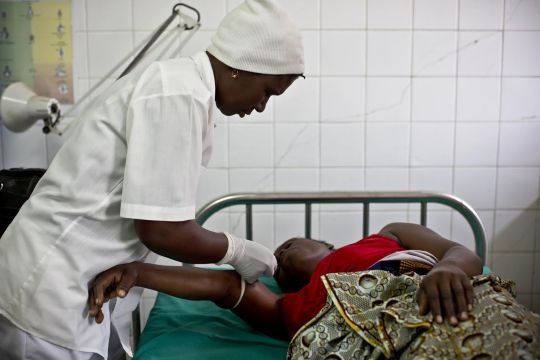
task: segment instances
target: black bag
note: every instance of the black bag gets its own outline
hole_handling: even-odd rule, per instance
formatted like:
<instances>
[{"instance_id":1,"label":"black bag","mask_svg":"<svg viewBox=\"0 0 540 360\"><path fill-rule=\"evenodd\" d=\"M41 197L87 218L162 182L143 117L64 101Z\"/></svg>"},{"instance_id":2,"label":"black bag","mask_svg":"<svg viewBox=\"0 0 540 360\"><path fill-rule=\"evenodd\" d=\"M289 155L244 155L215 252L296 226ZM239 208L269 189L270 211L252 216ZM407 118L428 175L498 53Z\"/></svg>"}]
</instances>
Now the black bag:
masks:
<instances>
[{"instance_id":1,"label":"black bag","mask_svg":"<svg viewBox=\"0 0 540 360\"><path fill-rule=\"evenodd\" d=\"M0 170L0 237L14 218L23 204L30 196L36 185L46 170L37 168L16 168L12 169L6 169Z\"/></svg>"}]
</instances>

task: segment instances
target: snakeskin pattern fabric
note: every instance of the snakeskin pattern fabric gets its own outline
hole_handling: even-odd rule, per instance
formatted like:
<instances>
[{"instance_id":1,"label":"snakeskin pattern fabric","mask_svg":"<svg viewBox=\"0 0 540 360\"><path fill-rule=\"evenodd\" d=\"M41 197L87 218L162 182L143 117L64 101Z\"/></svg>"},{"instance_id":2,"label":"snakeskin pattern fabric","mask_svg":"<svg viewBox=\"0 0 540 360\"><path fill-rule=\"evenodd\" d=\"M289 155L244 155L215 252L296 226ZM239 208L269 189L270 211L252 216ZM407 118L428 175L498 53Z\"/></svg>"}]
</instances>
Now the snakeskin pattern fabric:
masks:
<instances>
[{"instance_id":1,"label":"snakeskin pattern fabric","mask_svg":"<svg viewBox=\"0 0 540 360\"><path fill-rule=\"evenodd\" d=\"M513 283L501 279L493 274L476 276L472 280L474 291L474 305L468 320L453 326L446 322L439 324L433 321L430 313L424 316L419 315L415 294L423 277L413 272L396 276L387 271L371 270L362 272L329 274L322 277L328 293L327 302L319 314L299 330L289 345L288 359L382 359L387 358L420 360L425 359L524 359L540 359L540 315L534 313L516 302Z\"/></svg>"}]
</instances>

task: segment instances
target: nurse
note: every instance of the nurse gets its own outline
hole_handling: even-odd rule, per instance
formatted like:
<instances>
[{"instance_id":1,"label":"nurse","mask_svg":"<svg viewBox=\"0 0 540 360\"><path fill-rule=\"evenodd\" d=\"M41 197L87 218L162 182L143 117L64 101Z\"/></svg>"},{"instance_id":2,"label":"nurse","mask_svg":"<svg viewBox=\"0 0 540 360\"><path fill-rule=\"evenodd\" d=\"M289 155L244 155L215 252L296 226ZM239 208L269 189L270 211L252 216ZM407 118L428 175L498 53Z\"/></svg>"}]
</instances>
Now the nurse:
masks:
<instances>
[{"instance_id":1,"label":"nurse","mask_svg":"<svg viewBox=\"0 0 540 360\"><path fill-rule=\"evenodd\" d=\"M260 245L227 233L212 232L198 226L195 221L195 192L201 170L208 163L211 153L214 118L218 110L226 115L248 116L253 110L263 112L269 98L283 93L304 70L303 49L300 33L276 0L247 0L226 16L220 25L207 50L190 57L157 62L144 69L133 72L116 82L91 104L73 126L65 142L31 196L0 240L0 351L3 359L97 359L122 357L123 353L117 343L117 336L128 351L128 335L122 314L129 314L129 303L137 303L137 294L132 294L113 305L103 307L105 327L88 320L88 287L98 273L119 263L151 260L147 257L153 252L182 262L230 264L247 282L253 282L262 273L273 274L277 262L271 251Z\"/></svg>"}]
</instances>

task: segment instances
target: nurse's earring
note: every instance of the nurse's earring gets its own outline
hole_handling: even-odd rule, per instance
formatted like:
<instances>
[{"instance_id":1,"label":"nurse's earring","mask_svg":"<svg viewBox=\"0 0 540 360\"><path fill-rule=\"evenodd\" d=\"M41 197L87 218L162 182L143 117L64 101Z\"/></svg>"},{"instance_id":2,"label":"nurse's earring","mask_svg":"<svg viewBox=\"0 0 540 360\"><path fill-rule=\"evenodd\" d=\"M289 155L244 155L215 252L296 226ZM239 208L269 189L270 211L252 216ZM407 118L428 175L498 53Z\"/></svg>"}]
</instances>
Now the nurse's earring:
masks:
<instances>
[{"instance_id":1,"label":"nurse's earring","mask_svg":"<svg viewBox=\"0 0 540 360\"><path fill-rule=\"evenodd\" d=\"M238 78L239 72L237 69L233 69L232 72L231 77L234 79Z\"/></svg>"}]
</instances>

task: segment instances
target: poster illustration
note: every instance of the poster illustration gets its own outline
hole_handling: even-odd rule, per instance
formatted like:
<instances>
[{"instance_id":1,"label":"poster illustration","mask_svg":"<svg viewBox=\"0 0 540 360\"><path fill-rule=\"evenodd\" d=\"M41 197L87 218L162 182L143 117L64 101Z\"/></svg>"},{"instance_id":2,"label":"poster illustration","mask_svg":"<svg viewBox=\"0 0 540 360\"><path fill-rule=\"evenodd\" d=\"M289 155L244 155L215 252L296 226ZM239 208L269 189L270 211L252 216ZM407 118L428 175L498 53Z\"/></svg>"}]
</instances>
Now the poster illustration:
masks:
<instances>
[{"instance_id":1,"label":"poster illustration","mask_svg":"<svg viewBox=\"0 0 540 360\"><path fill-rule=\"evenodd\" d=\"M11 83L20 81L32 88L38 95L57 99L61 104L73 104L72 32L71 25L71 0L50 0L16 1L0 0L0 93Z\"/></svg>"}]
</instances>

